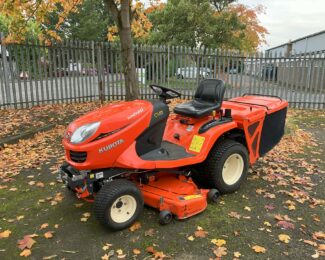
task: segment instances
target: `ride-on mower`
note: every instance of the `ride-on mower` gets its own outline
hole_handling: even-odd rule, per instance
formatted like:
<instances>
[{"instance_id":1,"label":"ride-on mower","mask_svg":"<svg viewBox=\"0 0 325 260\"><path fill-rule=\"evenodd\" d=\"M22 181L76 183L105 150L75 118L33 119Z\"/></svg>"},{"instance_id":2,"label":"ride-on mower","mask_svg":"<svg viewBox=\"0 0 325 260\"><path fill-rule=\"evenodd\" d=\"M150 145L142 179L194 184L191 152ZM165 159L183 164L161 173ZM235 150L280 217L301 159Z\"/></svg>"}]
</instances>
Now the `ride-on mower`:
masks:
<instances>
[{"instance_id":1,"label":"ride-on mower","mask_svg":"<svg viewBox=\"0 0 325 260\"><path fill-rule=\"evenodd\" d=\"M288 103L279 97L254 94L247 94L223 102L225 86L222 80L208 79L200 83L192 101L178 105L174 109L174 113L170 115L168 104L170 99L181 97L181 94L171 89L156 85L149 86L160 99L154 100L139 100L110 104L102 107L79 118L70 124L65 132L63 141L66 161L60 168L60 177L79 198L93 199L95 215L100 222L111 229L118 230L128 227L138 218L145 204L158 209L160 213L160 224L168 224L174 216L178 219L185 219L201 212L206 208L208 199L215 202L220 194L235 192L246 178L249 165L254 164L257 159L265 154L279 142L284 133L285 120Z\"/></svg>"}]
</instances>

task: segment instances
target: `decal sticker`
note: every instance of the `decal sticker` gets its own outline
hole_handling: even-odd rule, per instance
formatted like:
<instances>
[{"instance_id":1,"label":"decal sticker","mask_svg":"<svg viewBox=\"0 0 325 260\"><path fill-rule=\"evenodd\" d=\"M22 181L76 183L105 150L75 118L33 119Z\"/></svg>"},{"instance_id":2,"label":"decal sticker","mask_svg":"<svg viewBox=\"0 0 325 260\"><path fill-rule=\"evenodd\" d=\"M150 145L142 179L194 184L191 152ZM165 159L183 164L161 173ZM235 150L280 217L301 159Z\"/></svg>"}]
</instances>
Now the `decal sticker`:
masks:
<instances>
[{"instance_id":1,"label":"decal sticker","mask_svg":"<svg viewBox=\"0 0 325 260\"><path fill-rule=\"evenodd\" d=\"M191 151L198 152L198 154L201 150L205 140L205 137L197 135L194 135L191 142L189 149Z\"/></svg>"},{"instance_id":2,"label":"decal sticker","mask_svg":"<svg viewBox=\"0 0 325 260\"><path fill-rule=\"evenodd\" d=\"M126 118L129 120L142 113L143 111L144 113L144 109L141 107L140 109L133 113L129 116Z\"/></svg>"},{"instance_id":3,"label":"decal sticker","mask_svg":"<svg viewBox=\"0 0 325 260\"><path fill-rule=\"evenodd\" d=\"M114 148L115 148L120 145L124 143L124 140L122 139L120 139L116 141L103 147L99 148L98 152L101 153L109 151Z\"/></svg>"},{"instance_id":4,"label":"decal sticker","mask_svg":"<svg viewBox=\"0 0 325 260\"><path fill-rule=\"evenodd\" d=\"M202 195L201 194L198 194L194 195L189 195L184 197L183 196L184 200L189 200L198 198L202 198Z\"/></svg>"},{"instance_id":5,"label":"decal sticker","mask_svg":"<svg viewBox=\"0 0 325 260\"><path fill-rule=\"evenodd\" d=\"M154 117L157 118L163 115L164 114L163 110L161 110L159 111L155 113L154 112Z\"/></svg>"}]
</instances>

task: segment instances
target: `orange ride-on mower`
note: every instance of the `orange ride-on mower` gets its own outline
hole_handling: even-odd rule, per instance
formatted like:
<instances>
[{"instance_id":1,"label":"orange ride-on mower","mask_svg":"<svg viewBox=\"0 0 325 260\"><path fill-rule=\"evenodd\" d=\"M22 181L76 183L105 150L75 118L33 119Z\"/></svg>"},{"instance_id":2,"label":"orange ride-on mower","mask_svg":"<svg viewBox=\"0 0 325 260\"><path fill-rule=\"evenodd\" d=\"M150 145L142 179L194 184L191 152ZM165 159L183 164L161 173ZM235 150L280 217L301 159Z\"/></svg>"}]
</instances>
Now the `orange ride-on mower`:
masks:
<instances>
[{"instance_id":1,"label":"orange ride-on mower","mask_svg":"<svg viewBox=\"0 0 325 260\"><path fill-rule=\"evenodd\" d=\"M75 192L79 198L94 198L94 207L95 215L100 222L111 229L118 230L128 227L138 218L145 204L158 209L160 213L160 224L168 224L174 216L178 219L185 219L201 212L207 207L207 200L216 201L219 195L236 191L245 179L249 166L275 146L280 140L284 133L285 120L288 103L278 97L247 94L223 102L225 87L222 80L207 79L202 81L198 87L193 100L176 106L173 115L169 113L168 100L180 97L180 93L162 86L150 85L151 89L158 95L159 100L139 100L109 104L79 118L69 125L64 135L63 143L65 150L66 163L60 167L60 174L67 187Z\"/></svg>"}]
</instances>

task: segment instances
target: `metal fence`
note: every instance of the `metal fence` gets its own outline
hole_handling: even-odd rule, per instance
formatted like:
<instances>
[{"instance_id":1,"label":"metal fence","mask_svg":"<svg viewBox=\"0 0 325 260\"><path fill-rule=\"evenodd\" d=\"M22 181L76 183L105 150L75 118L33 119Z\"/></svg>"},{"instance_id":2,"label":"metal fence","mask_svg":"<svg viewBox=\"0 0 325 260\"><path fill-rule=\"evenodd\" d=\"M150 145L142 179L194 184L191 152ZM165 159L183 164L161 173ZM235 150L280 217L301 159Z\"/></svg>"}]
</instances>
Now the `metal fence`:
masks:
<instances>
[{"instance_id":1,"label":"metal fence","mask_svg":"<svg viewBox=\"0 0 325 260\"><path fill-rule=\"evenodd\" d=\"M184 99L192 97L200 80L207 78L218 78L224 80L227 86L226 99L246 93L253 93L273 95L277 95L289 101L292 107L303 108L325 108L325 63L324 53L301 53L285 57L280 53L271 55L260 53L250 54L224 50L198 49L170 46L144 46L135 46L135 55L140 91L142 98L154 98L148 86L152 83L160 84L175 89L183 94ZM67 41L46 46L34 41L28 41L23 44L5 44L1 41L0 56L0 108L23 108L42 104L124 99L125 95L125 88L120 49L118 45L113 45L106 43L75 41Z\"/></svg>"}]
</instances>

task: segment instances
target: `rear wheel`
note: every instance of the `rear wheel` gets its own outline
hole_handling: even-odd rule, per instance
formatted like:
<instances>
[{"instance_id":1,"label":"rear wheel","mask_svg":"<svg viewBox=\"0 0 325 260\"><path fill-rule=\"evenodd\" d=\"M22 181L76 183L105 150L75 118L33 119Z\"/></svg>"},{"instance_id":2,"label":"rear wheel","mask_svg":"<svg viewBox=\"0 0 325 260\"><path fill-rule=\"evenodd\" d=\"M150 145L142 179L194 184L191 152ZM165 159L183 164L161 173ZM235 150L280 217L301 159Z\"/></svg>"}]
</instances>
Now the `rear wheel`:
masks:
<instances>
[{"instance_id":1,"label":"rear wheel","mask_svg":"<svg viewBox=\"0 0 325 260\"><path fill-rule=\"evenodd\" d=\"M129 227L139 216L143 209L143 204L144 204L141 192L132 182L123 179L119 179L104 185L96 195L94 205L95 215L100 222L105 226L111 229L116 230L120 230Z\"/></svg>"},{"instance_id":2,"label":"rear wheel","mask_svg":"<svg viewBox=\"0 0 325 260\"><path fill-rule=\"evenodd\" d=\"M198 183L208 188L214 188L218 190L221 194L231 193L239 189L239 188L242 183L246 178L249 165L248 154L246 147L239 143L235 141L229 139L225 139L217 142L210 152L205 162L200 165L196 170L194 178Z\"/></svg>"}]
</instances>

